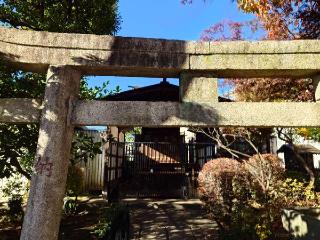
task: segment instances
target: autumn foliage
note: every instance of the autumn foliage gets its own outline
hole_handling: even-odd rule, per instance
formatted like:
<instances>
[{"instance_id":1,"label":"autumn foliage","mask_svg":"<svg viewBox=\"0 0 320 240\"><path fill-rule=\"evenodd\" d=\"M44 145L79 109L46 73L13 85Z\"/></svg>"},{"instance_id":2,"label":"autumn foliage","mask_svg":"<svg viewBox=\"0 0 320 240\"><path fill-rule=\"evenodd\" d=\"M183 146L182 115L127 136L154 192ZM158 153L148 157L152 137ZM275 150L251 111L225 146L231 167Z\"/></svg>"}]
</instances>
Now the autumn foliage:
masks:
<instances>
[{"instance_id":1,"label":"autumn foliage","mask_svg":"<svg viewBox=\"0 0 320 240\"><path fill-rule=\"evenodd\" d=\"M256 17L250 21L238 22L230 20L224 20L214 24L203 31L201 35L200 39L204 41L217 41L249 39L275 40L320 39L320 1L314 0L234 0L241 11L252 14ZM228 85L229 89L233 89L233 93L235 100L240 101L313 101L314 89L310 79L268 78L253 79L228 79L224 81L224 85ZM184 4L191 4L196 0L180 0ZM258 36L253 33L259 32ZM261 36L261 31L265 34Z\"/></svg>"},{"instance_id":2,"label":"autumn foliage","mask_svg":"<svg viewBox=\"0 0 320 240\"><path fill-rule=\"evenodd\" d=\"M209 201L218 201L224 195L227 190L231 188L232 180L233 177L241 172L242 166L239 162L233 159L225 158L220 158L209 161L205 164L200 172L198 177L199 187L199 191L202 197L207 199Z\"/></svg>"},{"instance_id":3,"label":"autumn foliage","mask_svg":"<svg viewBox=\"0 0 320 240\"><path fill-rule=\"evenodd\" d=\"M237 0L238 5L241 10L245 12L254 14L260 25L265 31L266 35L264 38L270 40L284 40L307 39L316 39L320 38L320 1L312 0L280 0L276 1L272 0ZM281 100L290 101L314 101L314 90L311 79L289 79L277 78L275 79L248 79L244 81L243 79L237 79L227 80L226 83L234 86L234 91L237 99L247 101L277 101Z\"/></svg>"},{"instance_id":4,"label":"autumn foliage","mask_svg":"<svg viewBox=\"0 0 320 240\"><path fill-rule=\"evenodd\" d=\"M268 154L258 154L241 163L233 159L224 158L214 159L206 163L200 172L198 177L200 198L204 202L209 214L217 223L219 227L221 239L265 240L270 239L277 239L278 234L283 232L281 217L281 213L284 208L290 208L298 206L310 207L319 206L319 196L311 190L306 182L286 177L285 171L281 161L276 155Z\"/></svg>"},{"instance_id":5,"label":"autumn foliage","mask_svg":"<svg viewBox=\"0 0 320 240\"><path fill-rule=\"evenodd\" d=\"M289 39L315 39L320 38L320 2L316 0L242 0L233 0L243 12L254 14L259 24L266 32L266 39L286 40ZM183 5L191 4L196 0L179 0ZM239 28L246 26L246 24L240 22L235 24L237 32ZM220 23L216 24L220 26Z\"/></svg>"},{"instance_id":6,"label":"autumn foliage","mask_svg":"<svg viewBox=\"0 0 320 240\"><path fill-rule=\"evenodd\" d=\"M232 227L232 215L232 209L234 204L235 194L233 190L233 180L237 175L241 174L242 165L237 161L233 159L225 158L219 158L210 161L205 164L202 169L199 173L198 179L199 187L199 193L201 198L206 204L206 206L213 219L214 219L222 230L226 231Z\"/></svg>"},{"instance_id":7,"label":"autumn foliage","mask_svg":"<svg viewBox=\"0 0 320 240\"><path fill-rule=\"evenodd\" d=\"M234 96L237 101L249 101L253 102L268 101L296 101L301 102L314 100L314 87L311 79L300 79L278 78L256 78L252 79L225 79L224 84L234 89Z\"/></svg>"},{"instance_id":8,"label":"autumn foliage","mask_svg":"<svg viewBox=\"0 0 320 240\"><path fill-rule=\"evenodd\" d=\"M320 37L320 2L316 0L276 0L278 1L270 0L237 0L239 8L245 12L254 14L260 22L267 33L267 39L315 39Z\"/></svg>"}]
</instances>

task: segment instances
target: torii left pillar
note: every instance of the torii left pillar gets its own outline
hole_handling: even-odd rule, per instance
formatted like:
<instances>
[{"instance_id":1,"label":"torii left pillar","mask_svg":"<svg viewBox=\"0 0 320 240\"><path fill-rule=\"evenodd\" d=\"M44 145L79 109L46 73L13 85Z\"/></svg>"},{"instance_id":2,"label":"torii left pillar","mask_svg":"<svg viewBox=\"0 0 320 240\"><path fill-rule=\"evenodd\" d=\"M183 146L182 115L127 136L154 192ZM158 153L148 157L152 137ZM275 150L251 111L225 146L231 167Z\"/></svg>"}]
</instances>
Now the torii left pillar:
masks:
<instances>
[{"instance_id":1,"label":"torii left pillar","mask_svg":"<svg viewBox=\"0 0 320 240\"><path fill-rule=\"evenodd\" d=\"M70 122L73 102L76 100L79 93L79 89L81 74L70 67L64 66L50 66L47 75L47 80L43 105L42 118L41 116L39 135L34 168L34 173L32 177L30 191L20 239L27 240L54 240L58 239L59 229L62 211L70 153L72 139L74 128Z\"/></svg>"}]
</instances>

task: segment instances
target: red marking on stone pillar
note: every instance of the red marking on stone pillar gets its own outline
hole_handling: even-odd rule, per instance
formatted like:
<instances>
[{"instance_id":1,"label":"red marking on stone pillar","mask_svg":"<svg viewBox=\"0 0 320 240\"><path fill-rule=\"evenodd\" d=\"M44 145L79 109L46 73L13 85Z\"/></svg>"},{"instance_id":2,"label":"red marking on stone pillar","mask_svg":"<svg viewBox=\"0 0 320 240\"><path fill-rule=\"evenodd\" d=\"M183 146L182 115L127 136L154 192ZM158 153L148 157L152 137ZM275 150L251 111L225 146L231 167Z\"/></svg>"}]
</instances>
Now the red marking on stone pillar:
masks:
<instances>
[{"instance_id":1,"label":"red marking on stone pillar","mask_svg":"<svg viewBox=\"0 0 320 240\"><path fill-rule=\"evenodd\" d=\"M49 161L49 159L47 156L44 161L39 155L37 162L35 166L36 173L40 175L45 174L45 176L50 177L51 177L52 174L53 162Z\"/></svg>"}]
</instances>

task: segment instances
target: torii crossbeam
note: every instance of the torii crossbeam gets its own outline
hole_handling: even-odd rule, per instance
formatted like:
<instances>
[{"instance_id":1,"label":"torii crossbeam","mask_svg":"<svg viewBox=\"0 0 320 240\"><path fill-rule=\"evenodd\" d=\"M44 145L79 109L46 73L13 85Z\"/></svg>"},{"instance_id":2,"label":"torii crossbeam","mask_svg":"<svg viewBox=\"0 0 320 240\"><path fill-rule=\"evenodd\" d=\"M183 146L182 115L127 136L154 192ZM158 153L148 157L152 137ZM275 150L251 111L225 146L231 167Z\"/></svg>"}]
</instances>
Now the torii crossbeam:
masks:
<instances>
[{"instance_id":1,"label":"torii crossbeam","mask_svg":"<svg viewBox=\"0 0 320 240\"><path fill-rule=\"evenodd\" d=\"M40 122L40 128L35 166L21 238L25 240L58 239L62 202L64 195L71 144L74 127L81 125L101 125L167 127L180 126L214 127L223 126L270 127L278 126L293 127L320 127L320 103L219 103L217 93L217 77L290 77L297 78L306 77L313 78L316 88L320 78L317 76L320 70L320 40L279 41L264 41L248 42L244 41L222 42L195 42L159 39L129 38L120 37L26 31L13 29L0 28L0 57L14 68L36 72L47 72L47 81L44 99L0 99L0 123L22 124ZM180 77L180 103L170 102L124 102L84 101L78 99L80 78L84 75L107 75L153 77ZM317 90L316 99L320 97Z\"/></svg>"}]
</instances>

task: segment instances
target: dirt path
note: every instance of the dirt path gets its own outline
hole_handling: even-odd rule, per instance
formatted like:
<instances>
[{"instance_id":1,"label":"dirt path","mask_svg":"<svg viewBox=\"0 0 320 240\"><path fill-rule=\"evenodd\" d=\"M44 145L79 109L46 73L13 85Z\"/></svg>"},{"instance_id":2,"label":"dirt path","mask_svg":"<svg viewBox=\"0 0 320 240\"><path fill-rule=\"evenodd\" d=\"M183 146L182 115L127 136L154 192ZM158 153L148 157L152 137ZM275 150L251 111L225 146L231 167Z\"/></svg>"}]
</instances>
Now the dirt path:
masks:
<instances>
[{"instance_id":1,"label":"dirt path","mask_svg":"<svg viewBox=\"0 0 320 240\"><path fill-rule=\"evenodd\" d=\"M214 234L217 227L212 221L207 218L199 199L189 200L179 200L175 199L157 200L145 200L125 199L122 201L129 205L130 209L132 230L132 239L139 239L143 240L147 239L168 240L166 239L175 240L192 240L199 239L203 240L208 239L215 239Z\"/></svg>"}]
</instances>

